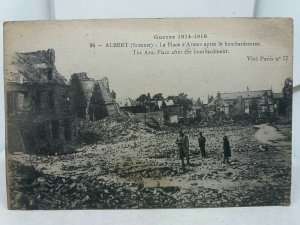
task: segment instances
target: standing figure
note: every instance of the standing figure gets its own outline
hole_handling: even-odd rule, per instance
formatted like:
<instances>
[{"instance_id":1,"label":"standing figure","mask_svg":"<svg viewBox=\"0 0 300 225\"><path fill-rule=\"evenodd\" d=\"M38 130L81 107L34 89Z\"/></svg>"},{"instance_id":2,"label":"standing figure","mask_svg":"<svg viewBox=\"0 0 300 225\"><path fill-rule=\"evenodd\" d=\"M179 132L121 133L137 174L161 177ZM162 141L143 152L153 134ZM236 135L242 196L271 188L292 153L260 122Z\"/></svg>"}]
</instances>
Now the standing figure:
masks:
<instances>
[{"instance_id":1,"label":"standing figure","mask_svg":"<svg viewBox=\"0 0 300 225\"><path fill-rule=\"evenodd\" d=\"M203 135L203 134L200 130L199 134L198 141L202 157L203 158L205 158L207 156L206 153L205 147L206 139Z\"/></svg>"},{"instance_id":2,"label":"standing figure","mask_svg":"<svg viewBox=\"0 0 300 225\"><path fill-rule=\"evenodd\" d=\"M184 134L182 130L179 131L179 136L177 138L175 143L178 145L179 154L182 165L182 169L185 170L185 165L184 160L185 156L187 160L187 164L190 165L189 158L189 143L188 136Z\"/></svg>"},{"instance_id":3,"label":"standing figure","mask_svg":"<svg viewBox=\"0 0 300 225\"><path fill-rule=\"evenodd\" d=\"M231 153L230 144L227 136L225 135L223 138L223 142L224 158L223 162L224 164L227 160L227 163L229 163L229 157L231 157Z\"/></svg>"}]
</instances>

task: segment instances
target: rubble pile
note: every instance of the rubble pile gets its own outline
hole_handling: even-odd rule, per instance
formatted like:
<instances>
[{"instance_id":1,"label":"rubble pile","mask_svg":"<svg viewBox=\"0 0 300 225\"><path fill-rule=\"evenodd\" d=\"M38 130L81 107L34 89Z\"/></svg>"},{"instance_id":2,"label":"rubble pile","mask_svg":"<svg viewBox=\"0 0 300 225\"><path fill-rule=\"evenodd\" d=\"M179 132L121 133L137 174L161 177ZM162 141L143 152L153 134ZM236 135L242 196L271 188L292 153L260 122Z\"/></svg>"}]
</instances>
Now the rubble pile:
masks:
<instances>
[{"instance_id":1,"label":"rubble pile","mask_svg":"<svg viewBox=\"0 0 300 225\"><path fill-rule=\"evenodd\" d=\"M85 130L97 135L103 135L108 141L102 140L90 145L85 145L74 154L52 156L20 154L14 154L9 159L12 163L11 199L13 200L15 208L32 208L44 209L113 208L138 208L217 207L263 205L287 205L289 201L289 190L291 179L290 156L291 152L289 146L271 147L266 150L260 150L258 141L254 137L256 129L252 126L212 127L203 127L184 129L190 140L190 159L191 165L186 165L186 172L182 170L177 147L175 143L179 129L158 131L152 129L143 124L135 117L131 115L120 115L119 117L109 118L96 122L81 123ZM223 135L228 135L232 150L232 156L229 164L223 164ZM198 134L201 129L207 140L206 144L207 158L202 158L200 154L195 154L198 144ZM131 134L137 135L135 139Z\"/></svg>"},{"instance_id":2,"label":"rubble pile","mask_svg":"<svg viewBox=\"0 0 300 225\"><path fill-rule=\"evenodd\" d=\"M32 167L27 167L19 163L14 162L10 162L11 168L14 176L10 182L12 192L10 196L12 203L12 208L21 209L102 209L133 208L144 208L175 207L177 202L174 198L162 190L154 188L144 188L138 189L135 184L116 183L112 181L108 182L97 177L89 177L85 176L73 177L62 177L39 173ZM22 176L19 180L17 175Z\"/></svg>"},{"instance_id":3,"label":"rubble pile","mask_svg":"<svg viewBox=\"0 0 300 225\"><path fill-rule=\"evenodd\" d=\"M244 206L242 207L257 206L262 206L285 205L289 205L289 197L284 193L288 193L288 190L281 187L266 187L262 188L258 187L254 189L254 188L245 187L242 192L234 190L220 190L216 189L199 187L200 188L190 190L185 192L181 194L181 207L237 207Z\"/></svg>"},{"instance_id":4,"label":"rubble pile","mask_svg":"<svg viewBox=\"0 0 300 225\"><path fill-rule=\"evenodd\" d=\"M8 197L11 203L11 208L21 209L25 209L30 208L33 203L33 200L28 196L25 193L29 191L32 191L32 186L30 185L36 182L36 178L40 176L40 173L35 170L33 166L25 166L18 162L14 161L9 161L8 165L9 171L8 178L8 182L9 190L12 190L11 191L8 195Z\"/></svg>"},{"instance_id":5,"label":"rubble pile","mask_svg":"<svg viewBox=\"0 0 300 225\"><path fill-rule=\"evenodd\" d=\"M133 114L127 113L120 113L113 116L107 117L101 120L95 121L87 121L81 120L79 123L79 139L84 143L89 144L98 142L103 143L116 143L120 141L131 140L143 135L156 133L156 130L152 128L141 122L139 118Z\"/></svg>"}]
</instances>

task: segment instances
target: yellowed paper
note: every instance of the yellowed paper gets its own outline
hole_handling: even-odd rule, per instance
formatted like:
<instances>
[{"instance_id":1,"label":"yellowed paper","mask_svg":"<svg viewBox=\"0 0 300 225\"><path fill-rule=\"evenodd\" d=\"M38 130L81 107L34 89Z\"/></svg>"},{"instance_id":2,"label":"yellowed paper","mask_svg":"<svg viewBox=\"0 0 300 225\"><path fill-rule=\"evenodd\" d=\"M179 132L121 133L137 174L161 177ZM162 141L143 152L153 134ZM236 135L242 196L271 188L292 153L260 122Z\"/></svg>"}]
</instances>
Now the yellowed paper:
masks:
<instances>
[{"instance_id":1,"label":"yellowed paper","mask_svg":"<svg viewBox=\"0 0 300 225\"><path fill-rule=\"evenodd\" d=\"M289 205L290 199L291 163L291 127L293 44L293 20L285 18L175 18L171 19L138 19L6 22L4 26L4 46L6 113L6 140L8 203L10 209L100 209L123 208L178 208Z\"/></svg>"}]
</instances>

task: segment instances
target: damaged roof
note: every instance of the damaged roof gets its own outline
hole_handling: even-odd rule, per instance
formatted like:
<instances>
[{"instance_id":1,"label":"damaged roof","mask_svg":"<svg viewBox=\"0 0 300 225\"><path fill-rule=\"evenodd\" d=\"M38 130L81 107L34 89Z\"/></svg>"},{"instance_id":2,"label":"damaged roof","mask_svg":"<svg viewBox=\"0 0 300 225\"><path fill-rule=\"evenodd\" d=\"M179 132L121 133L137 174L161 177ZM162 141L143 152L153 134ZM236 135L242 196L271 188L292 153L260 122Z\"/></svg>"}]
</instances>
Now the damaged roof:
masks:
<instances>
[{"instance_id":1,"label":"damaged roof","mask_svg":"<svg viewBox=\"0 0 300 225\"><path fill-rule=\"evenodd\" d=\"M221 99L220 99L217 97L215 97L215 99L209 103L208 102L207 107L213 106L217 105L223 107L228 107L229 105L225 100Z\"/></svg>"},{"instance_id":2,"label":"damaged roof","mask_svg":"<svg viewBox=\"0 0 300 225\"><path fill-rule=\"evenodd\" d=\"M57 70L55 66L55 53L54 49L44 50L40 51L24 53L15 53L12 57L11 63L7 66L7 75L8 81L12 81L13 74L18 74L23 76L27 82L40 83L56 83L62 85L68 84L68 82ZM48 77L51 76L51 78Z\"/></svg>"}]
</instances>

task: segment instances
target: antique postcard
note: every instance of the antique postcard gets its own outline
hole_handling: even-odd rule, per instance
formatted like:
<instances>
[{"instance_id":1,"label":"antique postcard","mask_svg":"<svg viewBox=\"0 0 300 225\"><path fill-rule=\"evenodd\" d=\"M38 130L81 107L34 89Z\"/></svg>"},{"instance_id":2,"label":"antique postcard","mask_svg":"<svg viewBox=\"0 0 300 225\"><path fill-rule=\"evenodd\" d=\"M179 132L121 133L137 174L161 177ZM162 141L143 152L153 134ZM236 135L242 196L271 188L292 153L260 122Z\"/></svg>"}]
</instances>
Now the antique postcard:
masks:
<instances>
[{"instance_id":1,"label":"antique postcard","mask_svg":"<svg viewBox=\"0 0 300 225\"><path fill-rule=\"evenodd\" d=\"M293 20L288 18L170 18L166 19L129 19L9 22L4 24L4 56L6 128L6 145L8 205L9 209L122 209L262 206L290 205L291 173L293 26Z\"/></svg>"}]
</instances>

